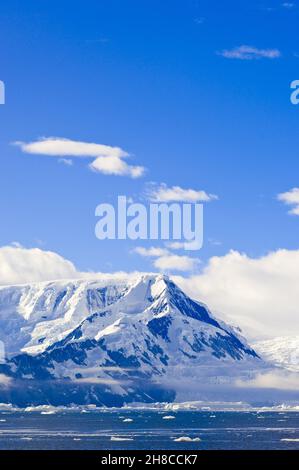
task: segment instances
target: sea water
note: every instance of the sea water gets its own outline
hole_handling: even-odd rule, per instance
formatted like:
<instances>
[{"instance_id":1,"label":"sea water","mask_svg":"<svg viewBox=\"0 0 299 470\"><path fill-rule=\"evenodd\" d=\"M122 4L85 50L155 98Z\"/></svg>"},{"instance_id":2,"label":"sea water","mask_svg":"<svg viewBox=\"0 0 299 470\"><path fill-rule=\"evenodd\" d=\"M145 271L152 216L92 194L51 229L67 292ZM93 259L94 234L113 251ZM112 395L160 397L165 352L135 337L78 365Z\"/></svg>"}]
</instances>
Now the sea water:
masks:
<instances>
[{"instance_id":1,"label":"sea water","mask_svg":"<svg viewBox=\"0 0 299 470\"><path fill-rule=\"evenodd\" d=\"M88 411L75 411L42 412L38 411L20 412L0 411L0 449L22 449L113 450L137 449L156 450L178 449L182 450L259 449L299 449L299 412L254 412L170 411L128 410Z\"/></svg>"}]
</instances>

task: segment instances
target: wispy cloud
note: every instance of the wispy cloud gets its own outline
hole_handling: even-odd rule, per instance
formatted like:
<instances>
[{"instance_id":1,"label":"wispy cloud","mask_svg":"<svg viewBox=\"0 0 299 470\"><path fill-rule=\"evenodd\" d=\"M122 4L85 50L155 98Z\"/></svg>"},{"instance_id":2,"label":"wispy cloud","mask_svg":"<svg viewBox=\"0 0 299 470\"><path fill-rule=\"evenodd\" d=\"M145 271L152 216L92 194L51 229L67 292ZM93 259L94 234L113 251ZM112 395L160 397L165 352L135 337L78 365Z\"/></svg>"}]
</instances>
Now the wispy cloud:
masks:
<instances>
[{"instance_id":1,"label":"wispy cloud","mask_svg":"<svg viewBox=\"0 0 299 470\"><path fill-rule=\"evenodd\" d=\"M296 7L296 3L294 2L284 2L280 4L278 4L275 6L262 6L260 7L262 11L263 10L269 12L274 12L278 11L282 9L286 9L291 10L295 8Z\"/></svg>"},{"instance_id":2,"label":"wispy cloud","mask_svg":"<svg viewBox=\"0 0 299 470\"><path fill-rule=\"evenodd\" d=\"M283 390L299 390L299 374L295 373L291 373L286 371L276 371L274 370L269 372L263 373L258 373L253 379L245 380L238 379L236 382L237 387L248 388L272 389Z\"/></svg>"},{"instance_id":3,"label":"wispy cloud","mask_svg":"<svg viewBox=\"0 0 299 470\"><path fill-rule=\"evenodd\" d=\"M204 23L205 23L206 19L205 17L196 17L194 20L194 22L199 25L200 25Z\"/></svg>"},{"instance_id":4,"label":"wispy cloud","mask_svg":"<svg viewBox=\"0 0 299 470\"><path fill-rule=\"evenodd\" d=\"M283 4L282 2L282 7L289 9L291 9L295 7L295 3L291 2L284 2Z\"/></svg>"},{"instance_id":5,"label":"wispy cloud","mask_svg":"<svg viewBox=\"0 0 299 470\"><path fill-rule=\"evenodd\" d=\"M23 142L14 142L24 153L57 157L65 164L70 164L70 160L64 157L79 158L95 158L89 166L93 171L108 175L128 176L132 178L139 178L144 174L145 168L141 166L133 166L128 164L124 159L130 156L129 153L120 148L101 144L78 141L63 138L54 137L44 138L29 143Z\"/></svg>"},{"instance_id":6,"label":"wispy cloud","mask_svg":"<svg viewBox=\"0 0 299 470\"><path fill-rule=\"evenodd\" d=\"M73 160L71 159L61 158L57 161L59 161L59 163L61 163L67 166L72 166L73 164Z\"/></svg>"},{"instance_id":7,"label":"wispy cloud","mask_svg":"<svg viewBox=\"0 0 299 470\"><path fill-rule=\"evenodd\" d=\"M155 202L208 202L219 198L216 195L210 194L202 190L184 189L179 186L175 186L169 187L164 183L160 184L151 183L148 187L146 193L147 196L150 201Z\"/></svg>"},{"instance_id":8,"label":"wispy cloud","mask_svg":"<svg viewBox=\"0 0 299 470\"><path fill-rule=\"evenodd\" d=\"M193 249L191 250L200 249L201 247L200 243L196 249L196 242L192 241L193 242L185 242L175 241L173 242L169 242L166 244L169 249L174 250L186 250Z\"/></svg>"},{"instance_id":9,"label":"wispy cloud","mask_svg":"<svg viewBox=\"0 0 299 470\"><path fill-rule=\"evenodd\" d=\"M255 60L264 58L269 59L275 59L281 57L281 52L277 49L260 49L252 46L246 45L242 45L231 49L226 49L217 53L225 58L229 59L250 60Z\"/></svg>"},{"instance_id":10,"label":"wispy cloud","mask_svg":"<svg viewBox=\"0 0 299 470\"><path fill-rule=\"evenodd\" d=\"M161 271L166 272L179 271L184 272L188 272L193 271L199 265L199 260L188 256L182 256L174 254L168 254L157 258L154 262L154 266Z\"/></svg>"},{"instance_id":11,"label":"wispy cloud","mask_svg":"<svg viewBox=\"0 0 299 470\"><path fill-rule=\"evenodd\" d=\"M89 377L84 377L77 379L74 380L74 381L82 383L94 384L97 385L107 385L112 386L127 385L131 382L123 380L117 380L112 378L98 377L91 376Z\"/></svg>"},{"instance_id":12,"label":"wispy cloud","mask_svg":"<svg viewBox=\"0 0 299 470\"><path fill-rule=\"evenodd\" d=\"M154 259L153 263L154 267L158 269L163 272L179 271L184 272L188 272L193 271L199 265L199 260L188 256L182 256L172 253L168 250L164 248L156 247L145 248L143 247L136 247L133 251L141 256L145 257L149 257Z\"/></svg>"},{"instance_id":13,"label":"wispy cloud","mask_svg":"<svg viewBox=\"0 0 299 470\"><path fill-rule=\"evenodd\" d=\"M86 39L85 42L87 44L105 44L109 42L109 39L106 37L100 37L98 38L90 39Z\"/></svg>"},{"instance_id":14,"label":"wispy cloud","mask_svg":"<svg viewBox=\"0 0 299 470\"><path fill-rule=\"evenodd\" d=\"M0 374L0 388L5 388L9 386L11 384L12 380L11 378L3 374Z\"/></svg>"},{"instance_id":15,"label":"wispy cloud","mask_svg":"<svg viewBox=\"0 0 299 470\"><path fill-rule=\"evenodd\" d=\"M277 199L288 205L293 207L288 213L291 215L295 215L299 216L299 188L296 187L291 190L287 192L278 194Z\"/></svg>"},{"instance_id":16,"label":"wispy cloud","mask_svg":"<svg viewBox=\"0 0 299 470\"><path fill-rule=\"evenodd\" d=\"M153 247L148 248L142 247L136 247L133 251L141 256L146 257L158 257L163 256L168 254L168 250L164 249L165 248Z\"/></svg>"}]
</instances>

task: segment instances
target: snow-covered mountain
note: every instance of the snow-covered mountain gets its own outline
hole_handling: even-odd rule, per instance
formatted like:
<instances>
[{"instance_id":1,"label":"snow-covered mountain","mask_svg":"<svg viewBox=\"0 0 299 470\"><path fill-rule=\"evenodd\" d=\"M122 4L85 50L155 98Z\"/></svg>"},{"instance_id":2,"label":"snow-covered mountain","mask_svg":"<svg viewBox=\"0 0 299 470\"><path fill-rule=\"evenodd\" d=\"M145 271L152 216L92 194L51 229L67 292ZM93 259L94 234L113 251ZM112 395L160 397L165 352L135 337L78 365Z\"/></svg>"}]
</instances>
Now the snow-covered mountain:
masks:
<instances>
[{"instance_id":1,"label":"snow-covered mountain","mask_svg":"<svg viewBox=\"0 0 299 470\"><path fill-rule=\"evenodd\" d=\"M131 401L148 401L171 400L175 397L174 382L197 374L198 370L218 370L220 366L229 371L258 367L261 361L255 352L233 328L216 319L204 305L194 301L184 294L168 277L160 275L144 275L132 280L106 281L91 280L60 281L5 287L0 287L0 340L4 343L5 359L0 366L0 375L10 384L0 388L0 401L8 401L22 405L48 403L56 404L87 403L118 405Z\"/></svg>"},{"instance_id":2,"label":"snow-covered mountain","mask_svg":"<svg viewBox=\"0 0 299 470\"><path fill-rule=\"evenodd\" d=\"M269 362L276 366L279 366L290 370L299 372L299 336L295 336L293 337L280 337L269 340L257 342L255 345L255 348L262 357Z\"/></svg>"}]
</instances>

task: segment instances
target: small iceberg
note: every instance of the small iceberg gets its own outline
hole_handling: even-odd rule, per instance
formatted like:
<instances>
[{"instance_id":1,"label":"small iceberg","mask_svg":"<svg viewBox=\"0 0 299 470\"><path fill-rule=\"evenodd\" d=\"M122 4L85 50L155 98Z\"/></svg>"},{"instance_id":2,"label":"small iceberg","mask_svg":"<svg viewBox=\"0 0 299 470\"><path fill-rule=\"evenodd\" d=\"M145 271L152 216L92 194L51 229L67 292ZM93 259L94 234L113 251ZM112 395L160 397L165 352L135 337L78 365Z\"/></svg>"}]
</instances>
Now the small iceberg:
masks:
<instances>
[{"instance_id":1,"label":"small iceberg","mask_svg":"<svg viewBox=\"0 0 299 470\"><path fill-rule=\"evenodd\" d=\"M162 419L165 420L171 420L175 419L175 416L170 415L166 415L165 417L164 415Z\"/></svg>"},{"instance_id":2,"label":"small iceberg","mask_svg":"<svg viewBox=\"0 0 299 470\"><path fill-rule=\"evenodd\" d=\"M122 421L125 423L133 422L133 419L129 418L127 418Z\"/></svg>"},{"instance_id":3,"label":"small iceberg","mask_svg":"<svg viewBox=\"0 0 299 470\"><path fill-rule=\"evenodd\" d=\"M286 442L299 442L299 438L285 438L281 439L281 441Z\"/></svg>"},{"instance_id":4,"label":"small iceberg","mask_svg":"<svg viewBox=\"0 0 299 470\"><path fill-rule=\"evenodd\" d=\"M196 438L192 438L188 436L184 436L180 437L176 438L175 437L174 442L199 442L202 440L198 437Z\"/></svg>"},{"instance_id":5,"label":"small iceberg","mask_svg":"<svg viewBox=\"0 0 299 470\"><path fill-rule=\"evenodd\" d=\"M111 441L133 441L133 438L123 437L115 436L111 436Z\"/></svg>"}]
</instances>

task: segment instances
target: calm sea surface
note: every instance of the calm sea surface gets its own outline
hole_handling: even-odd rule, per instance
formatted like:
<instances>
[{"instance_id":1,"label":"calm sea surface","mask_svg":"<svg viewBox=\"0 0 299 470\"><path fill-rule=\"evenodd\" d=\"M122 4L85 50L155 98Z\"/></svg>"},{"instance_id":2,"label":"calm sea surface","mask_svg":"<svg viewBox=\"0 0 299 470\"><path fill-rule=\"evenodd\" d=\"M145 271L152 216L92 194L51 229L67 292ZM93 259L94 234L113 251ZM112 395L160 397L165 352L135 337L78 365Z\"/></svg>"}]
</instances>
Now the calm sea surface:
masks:
<instances>
[{"instance_id":1,"label":"calm sea surface","mask_svg":"<svg viewBox=\"0 0 299 470\"><path fill-rule=\"evenodd\" d=\"M186 450L199 449L299 449L299 413L295 412L284 413L272 412L213 412L191 411L163 412L159 411L119 411L65 412L57 412L53 414L43 414L39 412L0 412L0 449L87 449L92 450L135 449L155 450L178 449Z\"/></svg>"}]
</instances>

